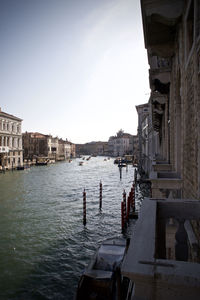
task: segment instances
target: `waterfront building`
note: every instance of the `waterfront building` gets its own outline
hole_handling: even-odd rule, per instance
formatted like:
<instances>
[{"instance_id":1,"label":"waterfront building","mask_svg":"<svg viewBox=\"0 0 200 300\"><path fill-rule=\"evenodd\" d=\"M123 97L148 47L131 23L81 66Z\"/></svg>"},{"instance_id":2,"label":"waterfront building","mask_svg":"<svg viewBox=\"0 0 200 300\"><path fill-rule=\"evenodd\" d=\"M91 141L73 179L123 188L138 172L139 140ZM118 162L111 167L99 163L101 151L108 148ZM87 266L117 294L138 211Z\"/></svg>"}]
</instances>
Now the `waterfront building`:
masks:
<instances>
[{"instance_id":1,"label":"waterfront building","mask_svg":"<svg viewBox=\"0 0 200 300\"><path fill-rule=\"evenodd\" d=\"M149 101L145 106L149 109L148 116L144 117L138 127L139 133L141 156L144 150L150 165L146 168L141 160L142 167L151 184L152 198L145 198L143 202L128 252L122 267L122 274L129 277L135 284L133 299L148 300L160 299L183 300L189 299L198 300L200 293L200 147L200 14L200 2L196 0L177 0L171 1L141 0L145 46L147 50L149 66L149 78L151 93ZM142 148L144 141L145 136L146 147ZM141 129L144 129L144 136Z\"/></svg>"},{"instance_id":2,"label":"waterfront building","mask_svg":"<svg viewBox=\"0 0 200 300\"><path fill-rule=\"evenodd\" d=\"M49 146L48 143L48 135L46 135L36 132L26 132L22 134L23 142L24 155L24 159L31 160L32 160L38 156L41 156L48 157Z\"/></svg>"},{"instance_id":3,"label":"waterfront building","mask_svg":"<svg viewBox=\"0 0 200 300\"><path fill-rule=\"evenodd\" d=\"M0 107L0 169L10 169L20 167L24 166L23 165L23 159L22 138L21 127L22 123L22 119L19 118L2 111Z\"/></svg>"},{"instance_id":4,"label":"waterfront building","mask_svg":"<svg viewBox=\"0 0 200 300\"><path fill-rule=\"evenodd\" d=\"M138 135L134 135L133 134L132 139L130 142L130 152L132 148L133 154L133 160L134 162L138 162L139 152L139 144Z\"/></svg>"},{"instance_id":5,"label":"waterfront building","mask_svg":"<svg viewBox=\"0 0 200 300\"><path fill-rule=\"evenodd\" d=\"M103 156L104 155L108 155L108 143L106 142L97 141L99 142L92 141L94 142L91 142L83 144L76 144L76 151L77 155L99 155Z\"/></svg>"},{"instance_id":6,"label":"waterfront building","mask_svg":"<svg viewBox=\"0 0 200 300\"><path fill-rule=\"evenodd\" d=\"M37 158L38 157L45 157L51 160L64 160L71 157L75 157L75 148L74 144L66 140L66 141L62 140L57 137L52 137L51 135L47 135L36 132L26 132L22 134L24 135L23 136L23 137L24 159L28 160L32 160Z\"/></svg>"},{"instance_id":7,"label":"waterfront building","mask_svg":"<svg viewBox=\"0 0 200 300\"><path fill-rule=\"evenodd\" d=\"M111 156L118 157L116 156L121 156L121 157L128 154L131 155L133 155L133 143L137 142L133 135L126 133L123 132L123 130L119 130L116 135L117 136L111 136L108 141L108 150Z\"/></svg>"},{"instance_id":8,"label":"waterfront building","mask_svg":"<svg viewBox=\"0 0 200 300\"><path fill-rule=\"evenodd\" d=\"M108 141L108 151L110 156L114 156L114 142L115 136L111 136Z\"/></svg>"},{"instance_id":9,"label":"waterfront building","mask_svg":"<svg viewBox=\"0 0 200 300\"><path fill-rule=\"evenodd\" d=\"M58 149L57 160L65 160L70 158L75 157L75 148L74 148L72 143L66 140L67 141L60 139L58 141Z\"/></svg>"},{"instance_id":10,"label":"waterfront building","mask_svg":"<svg viewBox=\"0 0 200 300\"><path fill-rule=\"evenodd\" d=\"M71 157L74 158L76 157L76 144L75 144L71 142L67 142L70 144L71 148Z\"/></svg>"}]
</instances>

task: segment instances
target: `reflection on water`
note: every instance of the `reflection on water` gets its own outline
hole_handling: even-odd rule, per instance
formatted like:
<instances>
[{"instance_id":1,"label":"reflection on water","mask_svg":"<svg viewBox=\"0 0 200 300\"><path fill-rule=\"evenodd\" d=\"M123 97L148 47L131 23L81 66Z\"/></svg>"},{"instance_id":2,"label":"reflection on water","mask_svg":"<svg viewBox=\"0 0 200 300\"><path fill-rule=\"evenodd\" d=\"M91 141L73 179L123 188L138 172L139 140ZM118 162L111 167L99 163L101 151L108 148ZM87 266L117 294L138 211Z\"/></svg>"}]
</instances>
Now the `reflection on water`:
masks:
<instances>
[{"instance_id":1,"label":"reflection on water","mask_svg":"<svg viewBox=\"0 0 200 300\"><path fill-rule=\"evenodd\" d=\"M29 170L9 172L0 175L0 201L1 205L0 220L0 299L73 299L80 275L94 253L100 242L106 238L121 234L121 227L120 213L123 188L129 192L134 176L134 168L130 165L127 172L124 167L122 174L122 180L120 180L117 166L113 164L113 160L104 161L104 157L95 157L79 166L80 159L75 159L71 163L63 162L47 166L33 167ZM87 226L82 226L82 192L85 187L87 195ZM99 212L99 183L101 179L103 184L103 199L102 210Z\"/></svg>"}]
</instances>

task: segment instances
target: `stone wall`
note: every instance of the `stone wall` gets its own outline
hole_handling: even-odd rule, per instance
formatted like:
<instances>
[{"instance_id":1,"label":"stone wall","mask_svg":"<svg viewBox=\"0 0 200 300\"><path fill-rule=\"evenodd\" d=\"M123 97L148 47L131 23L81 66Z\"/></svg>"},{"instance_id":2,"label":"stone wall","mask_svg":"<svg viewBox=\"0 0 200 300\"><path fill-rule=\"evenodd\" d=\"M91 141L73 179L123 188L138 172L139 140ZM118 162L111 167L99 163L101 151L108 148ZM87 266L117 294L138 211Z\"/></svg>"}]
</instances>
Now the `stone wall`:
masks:
<instances>
[{"instance_id":1,"label":"stone wall","mask_svg":"<svg viewBox=\"0 0 200 300\"><path fill-rule=\"evenodd\" d=\"M183 80L184 85L182 87L184 91L183 94L184 95L183 100L184 103L183 108L184 131L183 142L183 172L182 176L184 180L183 193L183 197L188 198L198 198L198 141L199 137L198 130L198 109L197 105L198 99L196 91L197 85L197 74L195 65L197 64L196 51L193 51L192 55L187 63L181 67L186 69L182 71L184 82Z\"/></svg>"}]
</instances>

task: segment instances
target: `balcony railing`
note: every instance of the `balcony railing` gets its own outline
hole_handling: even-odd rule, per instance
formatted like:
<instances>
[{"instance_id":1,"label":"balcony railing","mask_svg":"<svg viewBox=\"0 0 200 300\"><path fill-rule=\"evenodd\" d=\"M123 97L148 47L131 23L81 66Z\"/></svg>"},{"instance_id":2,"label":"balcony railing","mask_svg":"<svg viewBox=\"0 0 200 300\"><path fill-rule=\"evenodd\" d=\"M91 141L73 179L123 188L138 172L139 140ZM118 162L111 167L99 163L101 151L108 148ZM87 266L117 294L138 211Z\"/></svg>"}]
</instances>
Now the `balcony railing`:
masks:
<instances>
[{"instance_id":1,"label":"balcony railing","mask_svg":"<svg viewBox=\"0 0 200 300\"><path fill-rule=\"evenodd\" d=\"M153 199L145 198L143 202L139 216L129 248L129 249L122 266L122 274L128 277L134 282L135 286L134 294L132 300L166 300L186 300L190 299L195 300L199 299L200 291L200 265L198 261L199 257L199 246L195 238L195 235L191 223L199 221L200 217L200 201L184 199Z\"/></svg>"}]
</instances>

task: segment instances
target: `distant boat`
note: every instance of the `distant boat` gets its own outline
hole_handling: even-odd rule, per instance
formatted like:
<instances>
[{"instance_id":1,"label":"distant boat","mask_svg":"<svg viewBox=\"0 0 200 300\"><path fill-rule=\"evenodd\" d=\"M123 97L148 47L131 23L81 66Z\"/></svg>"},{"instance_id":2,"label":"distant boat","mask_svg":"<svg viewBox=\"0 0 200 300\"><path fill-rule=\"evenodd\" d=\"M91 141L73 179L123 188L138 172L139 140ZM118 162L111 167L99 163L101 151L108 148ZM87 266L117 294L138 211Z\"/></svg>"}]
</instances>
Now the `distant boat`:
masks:
<instances>
[{"instance_id":1,"label":"distant boat","mask_svg":"<svg viewBox=\"0 0 200 300\"><path fill-rule=\"evenodd\" d=\"M76 297L75 300L96 299L110 299L114 300L121 299L122 290L124 291L126 288L126 295L129 287L133 285L129 279L122 276L120 269L127 247L126 240L121 238L112 238L114 239L109 239L103 242L97 251L96 254L85 271L84 272L79 281Z\"/></svg>"},{"instance_id":2,"label":"distant boat","mask_svg":"<svg viewBox=\"0 0 200 300\"><path fill-rule=\"evenodd\" d=\"M124 163L120 163L119 162L118 167L125 167L128 166Z\"/></svg>"},{"instance_id":3,"label":"distant boat","mask_svg":"<svg viewBox=\"0 0 200 300\"><path fill-rule=\"evenodd\" d=\"M34 165L39 166L47 165L49 161L50 160L46 157L38 157L36 161L36 164Z\"/></svg>"},{"instance_id":4,"label":"distant boat","mask_svg":"<svg viewBox=\"0 0 200 300\"><path fill-rule=\"evenodd\" d=\"M17 170L24 170L24 166L17 166Z\"/></svg>"},{"instance_id":5,"label":"distant boat","mask_svg":"<svg viewBox=\"0 0 200 300\"><path fill-rule=\"evenodd\" d=\"M17 166L17 170L21 170L30 169L30 165L28 163L27 165L19 166Z\"/></svg>"},{"instance_id":6,"label":"distant boat","mask_svg":"<svg viewBox=\"0 0 200 300\"><path fill-rule=\"evenodd\" d=\"M47 165L49 163L47 162L36 162L37 163L34 165L39 166Z\"/></svg>"}]
</instances>

